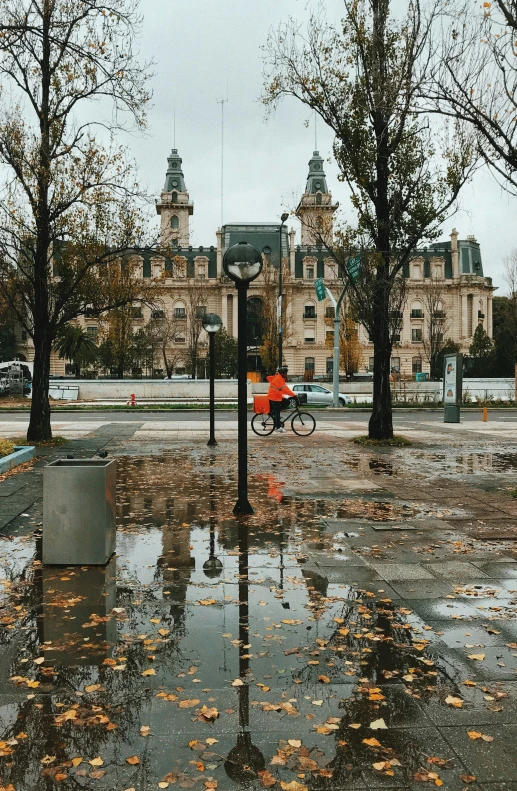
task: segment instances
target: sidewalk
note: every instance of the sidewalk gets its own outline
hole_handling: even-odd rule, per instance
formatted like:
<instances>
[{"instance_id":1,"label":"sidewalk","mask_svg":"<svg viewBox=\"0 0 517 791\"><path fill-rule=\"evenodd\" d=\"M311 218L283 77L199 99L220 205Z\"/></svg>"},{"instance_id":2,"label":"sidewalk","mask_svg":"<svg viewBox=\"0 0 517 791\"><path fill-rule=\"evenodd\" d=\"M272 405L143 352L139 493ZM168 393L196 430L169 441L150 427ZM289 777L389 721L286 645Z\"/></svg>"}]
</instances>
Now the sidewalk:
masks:
<instances>
[{"instance_id":1,"label":"sidewalk","mask_svg":"<svg viewBox=\"0 0 517 791\"><path fill-rule=\"evenodd\" d=\"M256 514L240 523L231 514L236 495L236 444L229 435L213 450L189 437L206 429L157 423L65 424L83 435L46 456L90 456L104 448L118 458L118 553L105 568L41 566L41 468L45 460L0 482L0 566L2 641L0 648L0 789L175 789L277 789L281 791L343 791L347 789L463 789L494 791L515 788L517 723L517 502L509 494L517 485L517 444L509 430L480 431L477 424L447 434L434 424L423 429L414 447L371 452L348 442L335 432L364 433L364 427L337 425L306 439L289 435L255 442L250 447L250 499Z\"/></svg>"}]
</instances>

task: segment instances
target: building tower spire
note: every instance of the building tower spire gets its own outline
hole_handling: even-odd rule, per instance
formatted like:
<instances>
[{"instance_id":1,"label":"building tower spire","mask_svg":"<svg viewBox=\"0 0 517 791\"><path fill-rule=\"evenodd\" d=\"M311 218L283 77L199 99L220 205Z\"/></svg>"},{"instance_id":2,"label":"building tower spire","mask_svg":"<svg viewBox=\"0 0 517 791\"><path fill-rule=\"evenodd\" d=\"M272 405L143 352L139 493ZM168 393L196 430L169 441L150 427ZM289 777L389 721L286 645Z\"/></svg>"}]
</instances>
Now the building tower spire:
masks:
<instances>
[{"instance_id":1,"label":"building tower spire","mask_svg":"<svg viewBox=\"0 0 517 791\"><path fill-rule=\"evenodd\" d=\"M190 242L189 218L193 215L194 208L193 204L189 199L189 194L186 187L182 165L182 161L177 149L173 148L167 160L168 164L163 191L160 199L156 204L157 213L161 216L161 225L160 236L162 245L188 246Z\"/></svg>"},{"instance_id":2,"label":"building tower spire","mask_svg":"<svg viewBox=\"0 0 517 791\"><path fill-rule=\"evenodd\" d=\"M309 171L305 191L299 202L296 213L301 222L302 228L301 238L303 246L314 245L317 241L317 233L319 228L326 233L332 233L333 216L339 204L333 204L331 194L328 189L325 173L323 168L324 160L316 149L309 162Z\"/></svg>"}]
</instances>

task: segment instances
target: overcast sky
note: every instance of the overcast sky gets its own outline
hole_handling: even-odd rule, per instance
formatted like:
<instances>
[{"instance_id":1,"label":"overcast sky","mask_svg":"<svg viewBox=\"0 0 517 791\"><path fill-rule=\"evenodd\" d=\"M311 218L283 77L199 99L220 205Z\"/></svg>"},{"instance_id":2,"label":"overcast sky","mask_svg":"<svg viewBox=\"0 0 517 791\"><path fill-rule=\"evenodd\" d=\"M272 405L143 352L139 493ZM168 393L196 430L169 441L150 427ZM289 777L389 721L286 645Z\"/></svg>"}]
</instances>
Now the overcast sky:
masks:
<instances>
[{"instance_id":1,"label":"overcast sky","mask_svg":"<svg viewBox=\"0 0 517 791\"><path fill-rule=\"evenodd\" d=\"M215 232L221 221L221 106L216 100L228 97L225 112L224 222L277 222L282 210L294 207L305 186L308 162L314 147L314 121L306 128L309 110L294 100L284 100L274 115L267 120L259 99L262 87L262 47L266 41L269 29L290 16L302 21L308 18L309 4L304 0L141 0L144 19L142 56L152 56L156 62L153 107L149 113L149 129L146 138L129 138L129 147L139 164L141 176L150 190L158 196L164 184L167 159L174 142L173 115L176 110L176 145L182 158L186 184L196 208L191 223L193 245L215 244ZM446 237L455 225L462 239L473 233L481 245L485 275L492 276L500 294L505 290L503 279L503 260L517 245L517 198L510 199L488 173L482 173L463 191L458 214L442 228ZM337 168L331 163L326 165L327 182L334 198L347 207L346 189L337 180ZM318 147L323 157L331 157L333 133L319 121L317 127ZM340 16L343 0L325 0L326 15L337 20Z\"/></svg>"}]
</instances>

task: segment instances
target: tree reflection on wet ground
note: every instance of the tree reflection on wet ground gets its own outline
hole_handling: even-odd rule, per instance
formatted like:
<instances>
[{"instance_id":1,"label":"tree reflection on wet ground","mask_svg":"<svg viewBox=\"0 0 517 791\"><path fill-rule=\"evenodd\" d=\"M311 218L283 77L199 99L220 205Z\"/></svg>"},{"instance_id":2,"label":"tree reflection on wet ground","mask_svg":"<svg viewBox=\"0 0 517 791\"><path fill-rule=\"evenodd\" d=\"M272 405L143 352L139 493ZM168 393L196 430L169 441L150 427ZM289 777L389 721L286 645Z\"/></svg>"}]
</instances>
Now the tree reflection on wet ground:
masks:
<instances>
[{"instance_id":1,"label":"tree reflection on wet ground","mask_svg":"<svg viewBox=\"0 0 517 791\"><path fill-rule=\"evenodd\" d=\"M283 495L290 485L275 475L257 474L251 479L250 498L256 508L255 515L239 522L232 515L236 487L225 455L179 453L118 458L118 553L105 568L41 566L41 529L34 524L16 533L4 549L1 608L0 755L2 789L109 789L196 788L200 789L271 788L287 791L337 791L350 788L483 787L513 777L505 757L513 750L517 731L517 602L517 580L491 577L476 567L472 580L458 580L428 568L442 563L439 553L427 558L429 535L381 541L375 523L395 522L404 529L443 515L436 504L400 500L386 492L324 496ZM458 536L444 524L439 536L450 563ZM414 577L396 573L394 560L423 571ZM392 475L392 466L369 465L372 475Z\"/></svg>"}]
</instances>

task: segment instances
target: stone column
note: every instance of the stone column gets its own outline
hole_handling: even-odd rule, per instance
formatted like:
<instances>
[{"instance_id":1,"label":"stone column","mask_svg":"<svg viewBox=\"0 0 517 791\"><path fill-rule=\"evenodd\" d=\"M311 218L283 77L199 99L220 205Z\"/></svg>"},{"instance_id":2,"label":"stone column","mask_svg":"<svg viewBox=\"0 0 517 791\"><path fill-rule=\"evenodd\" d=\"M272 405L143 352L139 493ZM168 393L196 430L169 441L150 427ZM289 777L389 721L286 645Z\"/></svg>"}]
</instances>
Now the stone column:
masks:
<instances>
[{"instance_id":1,"label":"stone column","mask_svg":"<svg viewBox=\"0 0 517 791\"><path fill-rule=\"evenodd\" d=\"M293 280L295 276L295 229L292 228L289 232L289 259L290 273Z\"/></svg>"},{"instance_id":2,"label":"stone column","mask_svg":"<svg viewBox=\"0 0 517 791\"><path fill-rule=\"evenodd\" d=\"M228 326L227 303L227 297L226 293L223 293L221 299L221 318L223 327L228 331Z\"/></svg>"},{"instance_id":3,"label":"stone column","mask_svg":"<svg viewBox=\"0 0 517 791\"><path fill-rule=\"evenodd\" d=\"M458 239L458 231L454 228L451 233L451 246L452 268L452 278L455 279L460 276L459 258Z\"/></svg>"},{"instance_id":4,"label":"stone column","mask_svg":"<svg viewBox=\"0 0 517 791\"><path fill-rule=\"evenodd\" d=\"M465 293L461 295L461 335L464 339L468 337L468 295Z\"/></svg>"},{"instance_id":5,"label":"stone column","mask_svg":"<svg viewBox=\"0 0 517 791\"><path fill-rule=\"evenodd\" d=\"M493 319L492 304L493 298L491 294L487 297L486 304L487 302L486 318L487 316L486 327L486 332L491 339L493 336Z\"/></svg>"},{"instance_id":6,"label":"stone column","mask_svg":"<svg viewBox=\"0 0 517 791\"><path fill-rule=\"evenodd\" d=\"M220 228L216 231L217 245L216 273L217 279L220 279L223 273L222 262L223 255L222 250L222 232Z\"/></svg>"}]
</instances>

